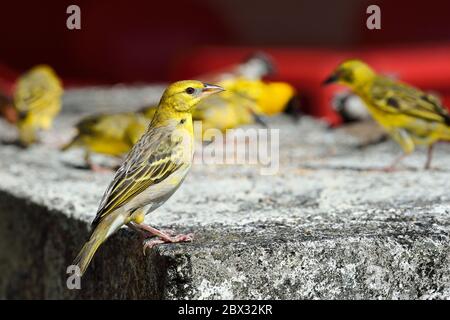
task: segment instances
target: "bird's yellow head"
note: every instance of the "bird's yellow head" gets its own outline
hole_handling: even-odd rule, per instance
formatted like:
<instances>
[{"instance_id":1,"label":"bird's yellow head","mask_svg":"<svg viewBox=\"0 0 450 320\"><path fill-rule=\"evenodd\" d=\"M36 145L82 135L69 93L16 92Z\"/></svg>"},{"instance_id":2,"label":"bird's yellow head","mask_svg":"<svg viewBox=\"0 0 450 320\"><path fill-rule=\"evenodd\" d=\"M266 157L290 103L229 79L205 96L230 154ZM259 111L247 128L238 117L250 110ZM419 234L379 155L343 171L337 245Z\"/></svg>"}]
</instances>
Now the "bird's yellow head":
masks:
<instances>
[{"instance_id":1,"label":"bird's yellow head","mask_svg":"<svg viewBox=\"0 0 450 320\"><path fill-rule=\"evenodd\" d=\"M339 65L333 72L324 82L323 84L327 84L336 83L346 85L352 88L358 87L364 84L373 79L374 76L376 75L372 68L365 63L359 60L347 60Z\"/></svg>"},{"instance_id":2,"label":"bird's yellow head","mask_svg":"<svg viewBox=\"0 0 450 320\"><path fill-rule=\"evenodd\" d=\"M208 84L194 80L186 80L173 83L166 89L161 99L160 107L168 108L175 112L191 112L196 105L203 99L211 95L225 90L222 87Z\"/></svg>"}]
</instances>

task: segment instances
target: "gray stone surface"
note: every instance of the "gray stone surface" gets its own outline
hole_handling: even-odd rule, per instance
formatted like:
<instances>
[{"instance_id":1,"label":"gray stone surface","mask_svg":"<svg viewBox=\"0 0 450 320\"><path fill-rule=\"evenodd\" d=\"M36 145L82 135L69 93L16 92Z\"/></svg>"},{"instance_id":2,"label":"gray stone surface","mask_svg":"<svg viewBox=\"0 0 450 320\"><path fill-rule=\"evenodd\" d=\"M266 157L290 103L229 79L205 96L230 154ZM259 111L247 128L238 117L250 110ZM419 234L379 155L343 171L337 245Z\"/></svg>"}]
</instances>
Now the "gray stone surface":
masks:
<instances>
[{"instance_id":1,"label":"gray stone surface","mask_svg":"<svg viewBox=\"0 0 450 320\"><path fill-rule=\"evenodd\" d=\"M166 204L147 217L147 222L157 227L174 229L178 232L195 232L197 238L191 243L159 246L143 255L141 243L131 231L123 228L101 247L82 281L82 290L66 289L66 269L87 237L99 201L112 175L76 169L71 164L82 162L81 154L75 151L62 154L56 148L73 134L71 125L83 114L106 108L120 110L123 104L131 108L155 102L162 87L133 89L120 88L70 91L65 95L64 111L52 131L43 135L43 144L24 151L8 144L0 147L0 298L70 298L221 299L318 299L387 299L446 299L450 298L450 218L450 145L440 143L435 150L433 170L422 171L425 153L422 149L406 159L398 172L388 173L372 170L389 164L400 149L391 141L358 150L364 132L375 132L369 123L356 130L341 129L331 130L318 121L306 117L297 123L284 117L270 119L270 127L280 129L280 171L274 176L262 176L257 165L207 165L197 162L182 187ZM14 137L14 129L1 122L0 135L5 139Z\"/></svg>"}]
</instances>

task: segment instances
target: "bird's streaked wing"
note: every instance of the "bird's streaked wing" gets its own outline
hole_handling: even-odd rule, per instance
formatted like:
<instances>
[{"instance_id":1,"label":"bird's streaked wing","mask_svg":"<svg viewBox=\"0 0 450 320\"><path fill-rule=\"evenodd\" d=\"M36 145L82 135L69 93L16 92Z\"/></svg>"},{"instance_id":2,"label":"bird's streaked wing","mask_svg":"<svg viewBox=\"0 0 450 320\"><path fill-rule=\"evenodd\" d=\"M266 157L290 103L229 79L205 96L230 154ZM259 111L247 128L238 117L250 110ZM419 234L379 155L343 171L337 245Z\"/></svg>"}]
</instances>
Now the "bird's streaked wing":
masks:
<instances>
[{"instance_id":1,"label":"bird's streaked wing","mask_svg":"<svg viewBox=\"0 0 450 320\"><path fill-rule=\"evenodd\" d=\"M173 159L178 159L173 154L177 144L182 143L181 141L173 141L171 137L172 129L156 128L151 128L149 132L142 137L133 148L122 165L119 169L104 195L93 223L94 226L105 216L131 201L137 195L145 190L149 187L165 179L177 170L183 165L182 160L178 161Z\"/></svg>"},{"instance_id":2,"label":"bird's streaked wing","mask_svg":"<svg viewBox=\"0 0 450 320\"><path fill-rule=\"evenodd\" d=\"M392 114L401 114L417 118L425 121L445 123L450 125L450 114L442 105L438 98L432 95L404 84L401 84L387 78L380 78L375 81L370 89L370 92L373 98L374 106L380 109L381 111Z\"/></svg>"}]
</instances>

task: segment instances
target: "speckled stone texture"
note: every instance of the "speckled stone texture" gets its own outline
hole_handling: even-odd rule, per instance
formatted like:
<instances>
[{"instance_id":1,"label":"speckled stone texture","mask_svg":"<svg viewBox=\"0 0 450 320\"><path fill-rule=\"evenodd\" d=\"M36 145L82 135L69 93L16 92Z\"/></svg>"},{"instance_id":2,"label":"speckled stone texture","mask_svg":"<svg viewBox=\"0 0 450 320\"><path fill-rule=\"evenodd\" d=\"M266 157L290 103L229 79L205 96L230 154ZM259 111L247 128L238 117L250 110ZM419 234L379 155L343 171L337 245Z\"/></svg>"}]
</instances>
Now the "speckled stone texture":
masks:
<instances>
[{"instance_id":1,"label":"speckled stone texture","mask_svg":"<svg viewBox=\"0 0 450 320\"><path fill-rule=\"evenodd\" d=\"M68 290L66 286L66 269L86 239L101 196L112 176L108 173L93 173L73 167L82 162L82 153L75 151L62 154L56 148L73 135L72 125L81 115L102 110L132 109L156 102L161 91L160 86L136 88L119 87L68 91L64 99L64 112L58 119L53 130L43 135L43 144L23 151L12 145L0 145L0 298L42 298L247 299L450 299L450 146L442 143L436 147L432 171L422 171L426 153L421 149L406 160L397 172L389 173L373 170L388 165L401 150L391 141L358 149L368 133L373 136L377 127L370 123L351 128L330 129L316 120L304 118L297 122L284 116L270 119L270 127L280 129L280 170L275 176L260 175L260 167L253 165L205 165L197 160L184 184L166 204L147 217L146 222L160 228L170 228L180 232L195 232L197 238L191 243L159 246L143 255L140 239L124 227L101 247L81 283L82 290ZM1 122L0 135L5 140L14 137L14 129Z\"/></svg>"}]
</instances>

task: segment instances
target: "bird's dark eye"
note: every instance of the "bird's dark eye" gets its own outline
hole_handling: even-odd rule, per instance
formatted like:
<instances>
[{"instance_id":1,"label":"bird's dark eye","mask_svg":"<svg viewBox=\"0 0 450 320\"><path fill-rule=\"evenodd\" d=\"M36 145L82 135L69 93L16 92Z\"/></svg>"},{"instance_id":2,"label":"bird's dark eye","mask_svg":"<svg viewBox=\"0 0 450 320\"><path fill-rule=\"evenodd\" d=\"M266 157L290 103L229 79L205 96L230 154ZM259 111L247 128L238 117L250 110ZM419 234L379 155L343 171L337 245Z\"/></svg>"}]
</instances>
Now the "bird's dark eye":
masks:
<instances>
[{"instance_id":1,"label":"bird's dark eye","mask_svg":"<svg viewBox=\"0 0 450 320\"><path fill-rule=\"evenodd\" d=\"M187 92L185 93L192 95L195 91L195 89L191 87L188 87L185 91Z\"/></svg>"}]
</instances>

